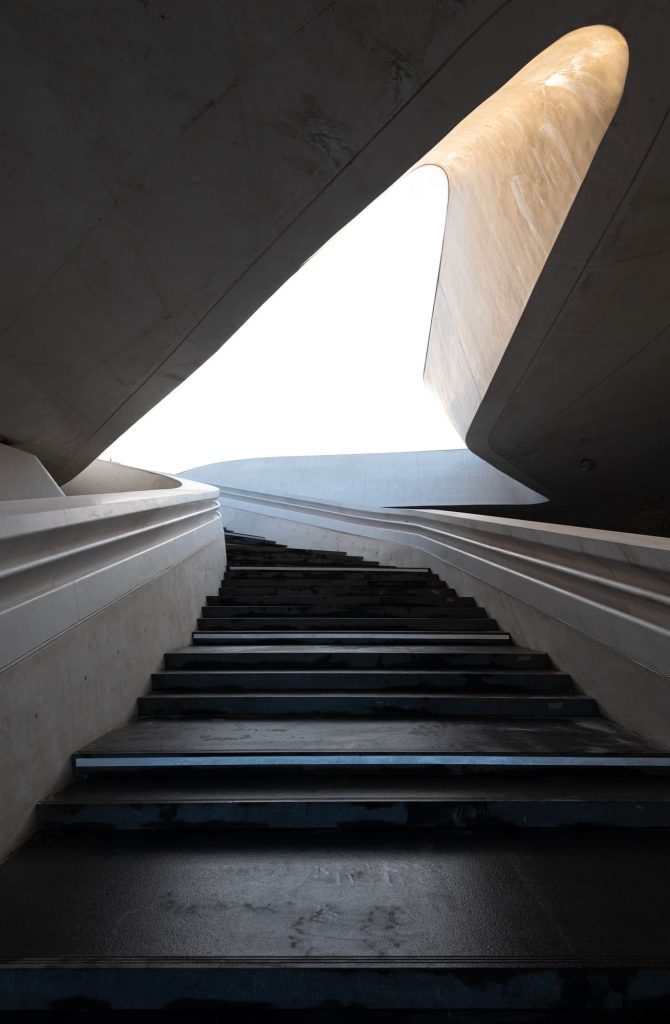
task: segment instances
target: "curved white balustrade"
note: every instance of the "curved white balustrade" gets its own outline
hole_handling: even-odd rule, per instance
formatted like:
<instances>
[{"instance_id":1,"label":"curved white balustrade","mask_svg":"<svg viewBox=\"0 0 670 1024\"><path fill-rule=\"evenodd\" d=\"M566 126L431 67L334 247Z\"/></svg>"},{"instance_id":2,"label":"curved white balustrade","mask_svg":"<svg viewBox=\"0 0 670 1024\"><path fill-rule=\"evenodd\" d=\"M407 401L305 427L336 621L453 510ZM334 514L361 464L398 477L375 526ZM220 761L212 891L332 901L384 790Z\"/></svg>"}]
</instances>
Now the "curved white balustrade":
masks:
<instances>
[{"instance_id":1,"label":"curved white balustrade","mask_svg":"<svg viewBox=\"0 0 670 1024\"><path fill-rule=\"evenodd\" d=\"M0 667L7 666L200 549L222 535L216 487L146 474L147 481L164 483L161 489L132 490L116 493L74 494L69 496L5 501L0 507ZM128 479L141 484L140 471L127 471ZM110 466L115 482L126 467ZM105 464L97 464L98 484L104 479Z\"/></svg>"}]
</instances>

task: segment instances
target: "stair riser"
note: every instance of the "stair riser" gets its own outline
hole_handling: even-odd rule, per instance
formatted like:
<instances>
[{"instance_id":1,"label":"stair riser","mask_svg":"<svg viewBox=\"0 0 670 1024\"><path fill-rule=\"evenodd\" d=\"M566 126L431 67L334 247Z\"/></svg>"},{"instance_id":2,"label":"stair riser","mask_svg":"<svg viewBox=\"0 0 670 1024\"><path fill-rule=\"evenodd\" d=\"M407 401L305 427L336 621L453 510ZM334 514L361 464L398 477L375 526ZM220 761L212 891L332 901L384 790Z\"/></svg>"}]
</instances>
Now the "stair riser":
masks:
<instances>
[{"instance_id":1,"label":"stair riser","mask_svg":"<svg viewBox=\"0 0 670 1024\"><path fill-rule=\"evenodd\" d=\"M485 966L461 960L445 964L444 958L408 961L402 958L392 966L337 956L325 967L319 959L308 967L296 966L293 952L279 964L272 958L256 958L241 966L232 959L216 966L208 957L194 958L171 968L159 958L128 967L111 957L88 966L46 963L5 967L0 974L0 1005L9 1010L50 1010L76 992L77 1004L114 1010L166 1010L174 1021L174 1007L201 1015L203 1007L217 1007L225 1015L206 1019L229 1019L230 1006L261 1024L270 1020L258 1007L290 1012L316 1010L315 1023L334 1024L333 1009L355 1023L359 1011L373 1011L370 1024L385 1024L395 1018L399 1024L413 1011L436 1011L431 1024L446 1020L444 1007L483 1011L471 1023L495 1022L490 1011L512 1011L499 1024L539 1024L538 1011L551 1011L546 1024L597 1024L601 1018L591 1012L604 1008L628 1012L636 1007L667 1006L670 987L670 969L661 964L601 965L575 966L574 959L562 956L557 965L549 958L538 966L525 959L518 965L497 959ZM644 1016L646 1024L663 1024L663 1015ZM553 1011L569 1010L569 1017L559 1021ZM323 1007L330 1007L330 1015L323 1019Z\"/></svg>"},{"instance_id":2,"label":"stair riser","mask_svg":"<svg viewBox=\"0 0 670 1024\"><path fill-rule=\"evenodd\" d=\"M255 717L346 717L377 716L407 717L428 715L438 717L468 716L561 717L593 716L598 714L597 704L587 697L577 696L568 698L552 695L546 697L512 696L466 696L397 694L381 695L363 695L351 693L320 695L272 694L266 692L258 695L240 696L220 694L216 695L164 697L154 695L138 698L139 715L154 717L170 716Z\"/></svg>"},{"instance_id":3,"label":"stair riser","mask_svg":"<svg viewBox=\"0 0 670 1024\"><path fill-rule=\"evenodd\" d=\"M229 564L238 559L253 563L253 559L262 559L269 562L275 562L282 558L286 559L292 562L308 565L315 565L325 564L359 566L377 568L381 567L378 561L372 560L366 560L359 556L349 556L336 553L312 553L293 550L269 549L246 549L227 546Z\"/></svg>"},{"instance_id":4,"label":"stair riser","mask_svg":"<svg viewBox=\"0 0 670 1024\"><path fill-rule=\"evenodd\" d=\"M270 568L253 567L240 568L228 567L225 575L233 578L265 580L270 578L345 579L385 580L410 584L422 583L440 579L430 571L394 569L383 567L356 566L345 569L341 568L329 569L321 566L313 567L289 567L274 566Z\"/></svg>"},{"instance_id":5,"label":"stair riser","mask_svg":"<svg viewBox=\"0 0 670 1024\"><path fill-rule=\"evenodd\" d=\"M323 801L262 800L221 802L189 801L131 804L42 804L38 806L38 823L41 828L61 830L95 829L130 830L157 829L376 829L380 828L470 830L509 828L670 828L670 804L666 802L560 800L554 801L421 800L364 800L330 799Z\"/></svg>"},{"instance_id":6,"label":"stair riser","mask_svg":"<svg viewBox=\"0 0 670 1024\"><path fill-rule=\"evenodd\" d=\"M295 631L285 633L264 631L238 632L228 630L223 632L197 631L192 634L193 645L223 647L270 645L274 647L287 645L292 646L297 644L358 647L400 646L409 645L427 647L453 644L500 645L511 642L508 634L496 631L487 632L471 631L445 631L438 633L367 633L350 632L346 633L328 632L303 633Z\"/></svg>"},{"instance_id":7,"label":"stair riser","mask_svg":"<svg viewBox=\"0 0 670 1024\"><path fill-rule=\"evenodd\" d=\"M322 600L331 594L339 600L349 594L353 596L374 596L399 598L401 603L404 597L420 597L433 598L458 596L453 589L443 585L416 584L410 585L397 584L392 581L383 582L360 579L356 580L340 579L327 580L319 579L284 579L272 578L264 581L255 579L244 580L230 579L225 577L218 593L231 594L285 594L291 592L296 592L317 597Z\"/></svg>"},{"instance_id":8,"label":"stair riser","mask_svg":"<svg viewBox=\"0 0 670 1024\"><path fill-rule=\"evenodd\" d=\"M319 595L310 590L304 591L299 590L246 592L231 591L222 588L220 594L207 596L207 606L226 607L248 606L273 608L298 605L304 610L313 609L316 613L321 608L334 608L342 615L355 608L354 615L361 609L375 614L378 608L383 613L403 614L404 608L414 612L420 609L435 609L438 614L441 609L475 607L474 599L457 597L452 594L435 594L399 595L355 593Z\"/></svg>"},{"instance_id":9,"label":"stair riser","mask_svg":"<svg viewBox=\"0 0 670 1024\"><path fill-rule=\"evenodd\" d=\"M359 651L300 652L296 653L279 651L265 653L256 651L227 652L218 654L204 648L200 650L186 653L170 652L165 655L165 667L169 669L191 668L196 666L200 668L289 669L315 668L330 669L434 669L459 668L480 669L496 667L516 669L521 668L548 668L547 654L536 653L516 655L512 652L487 652L485 648L468 653L426 651L406 653L401 652L387 653Z\"/></svg>"},{"instance_id":10,"label":"stair riser","mask_svg":"<svg viewBox=\"0 0 670 1024\"><path fill-rule=\"evenodd\" d=\"M320 617L226 617L216 618L209 616L197 619L197 631L219 630L250 631L254 630L279 631L331 630L338 632L347 630L360 631L368 630L379 631L387 630L390 634L406 631L412 632L424 630L428 632L454 631L458 632L473 631L495 631L498 627L495 620L481 617L465 618L418 618L368 617L348 618L343 616L338 618Z\"/></svg>"},{"instance_id":11,"label":"stair riser","mask_svg":"<svg viewBox=\"0 0 670 1024\"><path fill-rule=\"evenodd\" d=\"M152 678L152 687L155 692L187 691L200 692L290 691L303 692L328 689L362 691L407 692L415 689L430 690L446 694L515 693L565 695L574 692L572 680L566 675L528 671L470 672L436 672L432 673L410 672L283 672L279 671L259 672L209 672L202 670L190 672L155 673Z\"/></svg>"},{"instance_id":12,"label":"stair riser","mask_svg":"<svg viewBox=\"0 0 670 1024\"><path fill-rule=\"evenodd\" d=\"M596 756L516 755L492 756L453 754L359 754L249 753L197 755L180 754L146 755L139 753L132 755L78 755L73 759L75 778L159 778L188 780L200 778L227 779L263 777L271 771L275 780L303 777L342 777L350 773L360 777L392 779L396 774L405 778L409 774L434 773L437 769L445 777L463 777L476 776L518 778L526 775L530 778L558 776L564 778L575 776L613 778L620 772L622 779L632 776L670 776L670 759L652 757Z\"/></svg>"},{"instance_id":13,"label":"stair riser","mask_svg":"<svg viewBox=\"0 0 670 1024\"><path fill-rule=\"evenodd\" d=\"M367 622L375 618L385 622L389 619L401 619L412 621L419 619L431 619L435 621L445 621L453 619L482 619L487 618L485 610L477 607L459 606L420 606L401 608L382 606L361 607L352 612L347 612L336 606L327 606L265 605L261 603L256 605L228 605L214 604L202 606L201 617L210 619L237 618L242 617L252 621L258 618L279 617L286 619L305 617L318 622L328 619L338 621L355 616L360 622Z\"/></svg>"},{"instance_id":14,"label":"stair riser","mask_svg":"<svg viewBox=\"0 0 670 1024\"><path fill-rule=\"evenodd\" d=\"M381 568L377 562L366 562L362 560L330 557L300 556L283 553L246 554L228 551L228 568L233 569L239 567L259 566L268 567L289 565L298 567L302 566L306 567L321 566L329 568Z\"/></svg>"}]
</instances>

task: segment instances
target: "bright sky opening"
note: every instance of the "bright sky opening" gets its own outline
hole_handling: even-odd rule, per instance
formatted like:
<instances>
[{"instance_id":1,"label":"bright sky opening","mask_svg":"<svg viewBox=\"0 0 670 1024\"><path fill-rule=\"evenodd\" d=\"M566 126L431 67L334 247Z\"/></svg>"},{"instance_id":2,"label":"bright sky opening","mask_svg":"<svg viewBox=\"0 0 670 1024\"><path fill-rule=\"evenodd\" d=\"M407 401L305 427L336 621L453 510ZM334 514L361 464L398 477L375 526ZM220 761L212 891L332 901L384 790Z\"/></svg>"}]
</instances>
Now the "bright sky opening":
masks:
<instances>
[{"instance_id":1,"label":"bright sky opening","mask_svg":"<svg viewBox=\"0 0 670 1024\"><path fill-rule=\"evenodd\" d=\"M235 333L214 356L119 438L101 457L152 470L176 472L204 464L255 457L449 449L465 447L440 404L424 384L422 377L443 236L448 192L447 179L440 169L426 166L403 177L332 238Z\"/></svg>"}]
</instances>

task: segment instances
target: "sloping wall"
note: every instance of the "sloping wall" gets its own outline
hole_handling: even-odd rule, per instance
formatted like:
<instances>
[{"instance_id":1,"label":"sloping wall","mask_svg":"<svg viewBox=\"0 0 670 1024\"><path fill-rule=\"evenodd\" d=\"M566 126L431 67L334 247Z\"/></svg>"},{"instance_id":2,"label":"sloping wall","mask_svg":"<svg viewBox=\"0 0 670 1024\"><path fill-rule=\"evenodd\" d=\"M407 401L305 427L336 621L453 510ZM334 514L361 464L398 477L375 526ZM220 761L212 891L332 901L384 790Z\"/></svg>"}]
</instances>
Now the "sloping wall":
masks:
<instances>
[{"instance_id":1,"label":"sloping wall","mask_svg":"<svg viewBox=\"0 0 670 1024\"><path fill-rule=\"evenodd\" d=\"M425 381L436 391L461 436L465 437L510 341L515 328L622 95L628 64L628 47L622 35L609 27L593 26L570 33L545 50L450 132L420 163L441 166L449 179L449 198L442 255L425 369Z\"/></svg>"}]
</instances>

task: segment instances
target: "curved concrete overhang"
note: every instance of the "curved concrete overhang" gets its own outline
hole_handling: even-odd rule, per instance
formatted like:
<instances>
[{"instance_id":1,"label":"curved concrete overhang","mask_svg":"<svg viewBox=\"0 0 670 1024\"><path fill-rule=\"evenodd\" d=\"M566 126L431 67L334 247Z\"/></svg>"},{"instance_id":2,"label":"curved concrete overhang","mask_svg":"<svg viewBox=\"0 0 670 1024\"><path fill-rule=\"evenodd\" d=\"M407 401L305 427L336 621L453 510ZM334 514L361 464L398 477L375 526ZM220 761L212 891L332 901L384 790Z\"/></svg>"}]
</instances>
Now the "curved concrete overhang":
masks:
<instances>
[{"instance_id":1,"label":"curved concrete overhang","mask_svg":"<svg viewBox=\"0 0 670 1024\"><path fill-rule=\"evenodd\" d=\"M664 0L620 4L617 0L433 0L418 5L395 0L376 5L290 0L280 5L204 5L197 19L190 4L91 3L75 0L64 9L41 0L3 6L0 18L7 43L3 77L6 150L0 352L3 364L0 438L37 455L59 483L68 480L198 366L325 241L548 45L583 25L606 24L622 32L632 53L626 93L467 436L475 451L547 494L540 478L502 458L502 429L484 427L479 414L522 414L505 392L517 388L507 367L523 340L522 330L544 338L552 311L561 311L582 269L599 245L635 258L627 285L627 322L647 343L661 317L670 322L667 287L652 293L643 274L647 257L667 240L668 209L656 201L667 144L664 126L670 53L669 9ZM505 420L506 444L516 449L529 421L527 408L517 426ZM595 322L603 311L603 294L591 301L585 287L579 309Z\"/></svg>"},{"instance_id":2,"label":"curved concrete overhang","mask_svg":"<svg viewBox=\"0 0 670 1024\"><path fill-rule=\"evenodd\" d=\"M623 91L628 64L628 46L619 31L603 26L593 26L574 31L547 48L451 131L417 166L436 165L447 174L450 195L424 375L427 384L436 392L461 436L466 436L595 153L619 103Z\"/></svg>"}]
</instances>

